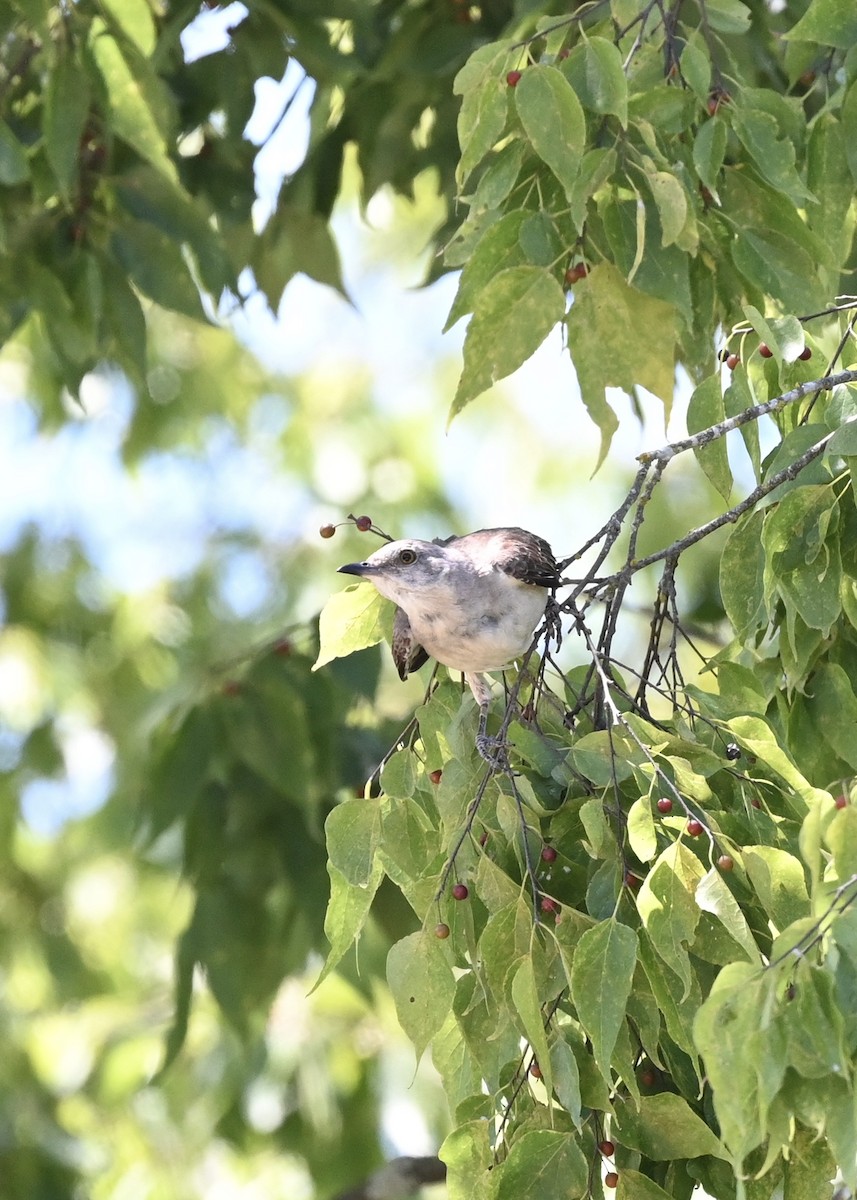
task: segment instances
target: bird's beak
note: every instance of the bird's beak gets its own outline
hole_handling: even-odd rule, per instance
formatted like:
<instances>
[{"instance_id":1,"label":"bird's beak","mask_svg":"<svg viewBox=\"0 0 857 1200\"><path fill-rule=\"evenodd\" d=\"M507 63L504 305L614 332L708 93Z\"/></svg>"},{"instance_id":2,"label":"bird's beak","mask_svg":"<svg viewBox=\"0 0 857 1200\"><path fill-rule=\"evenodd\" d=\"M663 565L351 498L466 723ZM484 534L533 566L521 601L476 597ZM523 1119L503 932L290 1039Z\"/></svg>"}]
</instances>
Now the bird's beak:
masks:
<instances>
[{"instance_id":1,"label":"bird's beak","mask_svg":"<svg viewBox=\"0 0 857 1200\"><path fill-rule=\"evenodd\" d=\"M338 573L344 573L358 576L362 576L370 574L372 570L368 563L362 562L358 562L344 565L338 568Z\"/></svg>"}]
</instances>

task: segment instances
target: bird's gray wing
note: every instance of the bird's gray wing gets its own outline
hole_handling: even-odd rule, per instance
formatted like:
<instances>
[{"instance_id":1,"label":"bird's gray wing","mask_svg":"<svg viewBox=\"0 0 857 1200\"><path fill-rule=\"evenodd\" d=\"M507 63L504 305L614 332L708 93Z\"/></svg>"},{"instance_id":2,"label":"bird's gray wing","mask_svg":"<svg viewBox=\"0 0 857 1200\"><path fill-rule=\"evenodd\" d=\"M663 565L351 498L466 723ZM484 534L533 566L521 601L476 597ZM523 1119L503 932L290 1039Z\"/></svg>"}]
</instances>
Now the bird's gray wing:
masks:
<instances>
[{"instance_id":1,"label":"bird's gray wing","mask_svg":"<svg viewBox=\"0 0 857 1200\"><path fill-rule=\"evenodd\" d=\"M417 670L428 661L429 656L423 647L415 641L409 620L403 609L397 606L394 617L392 641L391 647L393 659L397 669L400 679L404 681L409 674Z\"/></svg>"},{"instance_id":2,"label":"bird's gray wing","mask_svg":"<svg viewBox=\"0 0 857 1200\"><path fill-rule=\"evenodd\" d=\"M509 528L496 532L504 535L497 540L496 567L505 573L525 583L551 589L559 583L559 572L551 547L544 539L521 528ZM496 531L483 531L490 534Z\"/></svg>"}]
</instances>

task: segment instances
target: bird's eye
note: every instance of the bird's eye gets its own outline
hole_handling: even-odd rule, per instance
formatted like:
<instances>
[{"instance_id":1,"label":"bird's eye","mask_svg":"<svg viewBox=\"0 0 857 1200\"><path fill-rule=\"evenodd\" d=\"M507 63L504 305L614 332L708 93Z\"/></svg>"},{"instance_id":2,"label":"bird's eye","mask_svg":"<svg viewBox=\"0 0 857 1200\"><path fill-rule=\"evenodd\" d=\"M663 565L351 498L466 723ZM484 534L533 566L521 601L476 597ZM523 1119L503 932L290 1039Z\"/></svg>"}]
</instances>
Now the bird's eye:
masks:
<instances>
[{"instance_id":1,"label":"bird's eye","mask_svg":"<svg viewBox=\"0 0 857 1200\"><path fill-rule=\"evenodd\" d=\"M399 554L399 561L405 565L409 565L415 562L417 558L417 553L411 549L403 549Z\"/></svg>"}]
</instances>

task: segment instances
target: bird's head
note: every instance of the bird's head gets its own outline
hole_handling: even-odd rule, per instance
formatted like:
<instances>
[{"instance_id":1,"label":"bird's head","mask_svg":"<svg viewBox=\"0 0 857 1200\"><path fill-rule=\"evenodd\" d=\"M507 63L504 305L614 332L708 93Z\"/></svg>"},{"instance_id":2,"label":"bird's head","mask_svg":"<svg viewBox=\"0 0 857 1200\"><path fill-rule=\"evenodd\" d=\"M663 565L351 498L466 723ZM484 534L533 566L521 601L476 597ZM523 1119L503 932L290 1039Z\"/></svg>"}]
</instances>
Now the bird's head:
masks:
<instances>
[{"instance_id":1,"label":"bird's head","mask_svg":"<svg viewBox=\"0 0 857 1200\"><path fill-rule=\"evenodd\" d=\"M410 596L417 595L424 597L429 593L444 587L452 562L449 548L426 541L415 539L405 539L386 544L369 556L365 561L343 565L338 571L370 580L382 595L402 605Z\"/></svg>"}]
</instances>

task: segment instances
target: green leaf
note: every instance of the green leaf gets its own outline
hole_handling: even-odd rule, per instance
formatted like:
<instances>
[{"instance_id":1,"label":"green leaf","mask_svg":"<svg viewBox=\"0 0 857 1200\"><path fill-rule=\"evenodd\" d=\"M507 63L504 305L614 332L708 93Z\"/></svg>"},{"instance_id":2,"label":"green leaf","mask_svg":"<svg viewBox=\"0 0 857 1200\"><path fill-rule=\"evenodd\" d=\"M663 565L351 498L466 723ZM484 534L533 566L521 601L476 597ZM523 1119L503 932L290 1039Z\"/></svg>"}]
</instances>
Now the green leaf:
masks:
<instances>
[{"instance_id":1,"label":"green leaf","mask_svg":"<svg viewBox=\"0 0 857 1200\"><path fill-rule=\"evenodd\" d=\"M0 185L12 187L22 183L29 178L30 173L29 164L25 150L6 123L0 120Z\"/></svg>"},{"instance_id":2,"label":"green leaf","mask_svg":"<svg viewBox=\"0 0 857 1200\"><path fill-rule=\"evenodd\" d=\"M546 1088L550 1092L552 1088L550 1052L535 977L533 962L529 956L522 960L515 973L511 986L511 997L525 1035L544 1074Z\"/></svg>"},{"instance_id":3,"label":"green leaf","mask_svg":"<svg viewBox=\"0 0 857 1200\"><path fill-rule=\"evenodd\" d=\"M149 222L175 242L187 245L193 255L202 283L217 300L225 287L236 287L235 277L223 242L202 209L180 185L147 164L138 164L135 168L122 174L116 181L116 194L125 209L134 217L143 222Z\"/></svg>"},{"instance_id":4,"label":"green leaf","mask_svg":"<svg viewBox=\"0 0 857 1200\"><path fill-rule=\"evenodd\" d=\"M810 190L817 197L818 203L808 207L807 217L812 229L831 250L832 259L837 264L844 262L850 248L854 220L848 218L854 188L854 182L848 163L848 155L852 149L844 131L844 121L837 121L830 112L821 112L813 123L810 135L807 159L807 183Z\"/></svg>"},{"instance_id":5,"label":"green leaf","mask_svg":"<svg viewBox=\"0 0 857 1200\"><path fill-rule=\"evenodd\" d=\"M595 266L575 290L575 300L567 319L569 346L587 411L602 433L599 465L605 456L618 423L605 398L605 388L617 387L631 393L637 386L645 387L669 406L672 398L674 378L673 349L675 342L676 313L673 306L631 287L614 266L605 263ZM659 329L657 344L651 335L653 329ZM605 355L604 346L610 346L610 353ZM622 338L615 336L620 327Z\"/></svg>"},{"instance_id":6,"label":"green leaf","mask_svg":"<svg viewBox=\"0 0 857 1200\"><path fill-rule=\"evenodd\" d=\"M827 794L810 785L778 743L771 729L761 717L747 715L732 719L727 724L738 742L750 753L766 763L788 783L791 790L787 794L787 798L795 814L801 817L806 816L808 800L823 798Z\"/></svg>"},{"instance_id":7,"label":"green leaf","mask_svg":"<svg viewBox=\"0 0 857 1200\"><path fill-rule=\"evenodd\" d=\"M570 199L576 181L585 141L585 121L579 101L568 81L560 71L550 66L533 66L524 71L515 89L516 108L527 136L535 152L554 172Z\"/></svg>"},{"instance_id":8,"label":"green leaf","mask_svg":"<svg viewBox=\"0 0 857 1200\"><path fill-rule=\"evenodd\" d=\"M663 961L656 953L648 936L642 931L639 942L639 954L653 995L657 1002L668 1032L673 1041L690 1056L695 1056L696 1050L693 1035L693 1019L702 999L700 986L695 974L691 974L691 990L686 994L678 977L670 971L663 968Z\"/></svg>"},{"instance_id":9,"label":"green leaf","mask_svg":"<svg viewBox=\"0 0 857 1200\"><path fill-rule=\"evenodd\" d=\"M506 214L485 232L462 270L455 299L444 327L444 333L462 317L472 311L482 290L493 286L495 277L506 268L524 265L524 253L519 239L522 226L531 214L523 210L518 210Z\"/></svg>"},{"instance_id":10,"label":"green leaf","mask_svg":"<svg viewBox=\"0 0 857 1200\"><path fill-rule=\"evenodd\" d=\"M176 179L176 171L167 148L164 130L161 125L160 96L156 95L158 83L144 59L135 58L132 52L127 59L115 39L109 34L103 20L96 18L90 28L90 48L106 88L110 107L112 130L124 141L171 179Z\"/></svg>"},{"instance_id":11,"label":"green leaf","mask_svg":"<svg viewBox=\"0 0 857 1200\"><path fill-rule=\"evenodd\" d=\"M572 997L580 1022L592 1040L596 1064L607 1082L611 1081L610 1062L625 1012L637 957L637 937L633 930L611 918L583 932L574 955L570 982Z\"/></svg>"},{"instance_id":12,"label":"green leaf","mask_svg":"<svg viewBox=\"0 0 857 1200\"><path fill-rule=\"evenodd\" d=\"M796 170L796 155L794 145L788 137L781 137L778 123L771 114L752 109L746 109L736 106L731 111L733 128L760 172L777 191L782 192L798 204L812 197Z\"/></svg>"},{"instance_id":13,"label":"green leaf","mask_svg":"<svg viewBox=\"0 0 857 1200\"><path fill-rule=\"evenodd\" d=\"M623 1166L619 1176L619 1180L616 1192L616 1200L671 1200L670 1195L649 1177Z\"/></svg>"},{"instance_id":14,"label":"green leaf","mask_svg":"<svg viewBox=\"0 0 857 1200\"><path fill-rule=\"evenodd\" d=\"M746 32L750 25L751 15L746 5L739 0L706 0L706 18L711 27L719 32L729 34L741 34Z\"/></svg>"},{"instance_id":15,"label":"green leaf","mask_svg":"<svg viewBox=\"0 0 857 1200\"><path fill-rule=\"evenodd\" d=\"M571 1048L561 1036L555 1039L550 1049L550 1065L555 1095L576 1126L580 1129L582 1100L581 1096L579 1071L576 1058Z\"/></svg>"},{"instance_id":16,"label":"green leaf","mask_svg":"<svg viewBox=\"0 0 857 1200\"><path fill-rule=\"evenodd\" d=\"M533 354L565 314L565 298L561 288L549 271L537 267L522 266L505 269L495 277L493 285L479 294L465 340L463 372L450 411L450 421L472 400L488 389L492 384L518 368Z\"/></svg>"},{"instance_id":17,"label":"green leaf","mask_svg":"<svg viewBox=\"0 0 857 1200\"><path fill-rule=\"evenodd\" d=\"M352 799L343 802L332 809L325 822L325 830L330 861L349 883L357 887L366 887L373 874L375 853L379 844L381 825L380 807L377 801L369 799Z\"/></svg>"},{"instance_id":18,"label":"green leaf","mask_svg":"<svg viewBox=\"0 0 857 1200\"><path fill-rule=\"evenodd\" d=\"M404 1031L414 1044L418 1060L422 1056L428 1044L444 1023L452 1004L455 991L455 980L439 939L424 930L410 935L393 945L387 957L387 981L395 1003L398 1019Z\"/></svg>"},{"instance_id":19,"label":"green leaf","mask_svg":"<svg viewBox=\"0 0 857 1200\"><path fill-rule=\"evenodd\" d=\"M319 618L319 630L320 650L312 670L318 669L334 659L345 656L378 643L383 640L387 632L392 605L380 595L372 585L367 583L358 583L332 595L323 608Z\"/></svg>"},{"instance_id":20,"label":"green leaf","mask_svg":"<svg viewBox=\"0 0 857 1200\"><path fill-rule=\"evenodd\" d=\"M720 873L712 867L706 874L696 889L695 898L700 909L717 917L730 936L744 951L750 962L761 966L761 955L743 911Z\"/></svg>"},{"instance_id":21,"label":"green leaf","mask_svg":"<svg viewBox=\"0 0 857 1200\"><path fill-rule=\"evenodd\" d=\"M624 129L628 125L628 88L621 55L613 43L601 37L594 36L584 40L575 47L562 65L562 73L568 77L574 92L583 106L597 113L615 115Z\"/></svg>"},{"instance_id":22,"label":"green leaf","mask_svg":"<svg viewBox=\"0 0 857 1200\"><path fill-rule=\"evenodd\" d=\"M813 0L806 11L793 27L782 35L785 39L795 41L808 41L849 51L857 42L857 12L850 0Z\"/></svg>"},{"instance_id":23,"label":"green leaf","mask_svg":"<svg viewBox=\"0 0 857 1200\"><path fill-rule=\"evenodd\" d=\"M501 1167L494 1167L500 1176L496 1194L498 1200L520 1200L524 1195L529 1200L555 1200L559 1197L568 1198L581 1197L588 1189L588 1166L573 1134L544 1130L536 1130L525 1133L513 1141L508 1157Z\"/></svg>"},{"instance_id":24,"label":"green leaf","mask_svg":"<svg viewBox=\"0 0 857 1200\"><path fill-rule=\"evenodd\" d=\"M156 46L157 32L151 8L147 0L100 0L101 7L107 12L110 19L125 36L134 43L141 53L147 56L151 55Z\"/></svg>"},{"instance_id":25,"label":"green leaf","mask_svg":"<svg viewBox=\"0 0 857 1200\"><path fill-rule=\"evenodd\" d=\"M329 862L328 869L331 885L330 895L325 916L324 931L330 946L323 968L313 986L314 991L334 969L360 934L367 918L376 892L384 876L384 872L380 862L376 862L371 876L363 887L355 887Z\"/></svg>"},{"instance_id":26,"label":"green leaf","mask_svg":"<svg viewBox=\"0 0 857 1200\"><path fill-rule=\"evenodd\" d=\"M446 1185L448 1193L448 1200L487 1200L488 1192L484 1185L489 1172L493 1166L493 1155L489 1134L489 1122L483 1119L463 1123L448 1135L438 1151L438 1155L448 1168Z\"/></svg>"},{"instance_id":27,"label":"green leaf","mask_svg":"<svg viewBox=\"0 0 857 1200\"><path fill-rule=\"evenodd\" d=\"M837 1164L827 1140L817 1137L813 1131L798 1126L795 1131L783 1183L783 1200L817 1200L830 1192L831 1184L837 1173ZM852 44L857 37L855 32Z\"/></svg>"},{"instance_id":28,"label":"green leaf","mask_svg":"<svg viewBox=\"0 0 857 1200\"><path fill-rule=\"evenodd\" d=\"M671 968L683 983L685 997L689 994L692 978L688 952L700 915L700 910L695 900L695 891L704 874L704 870L698 858L680 842L676 842L664 851L644 880L637 898L637 906L652 944L665 963Z\"/></svg>"},{"instance_id":29,"label":"green leaf","mask_svg":"<svg viewBox=\"0 0 857 1200\"><path fill-rule=\"evenodd\" d=\"M695 1113L681 1096L669 1092L642 1098L638 1108L628 1099L618 1097L615 1106L614 1140L626 1148L639 1151L648 1158L658 1162L709 1155L719 1158L727 1157L721 1143L706 1123Z\"/></svg>"},{"instance_id":30,"label":"green leaf","mask_svg":"<svg viewBox=\"0 0 857 1200\"><path fill-rule=\"evenodd\" d=\"M627 832L629 845L634 854L643 862L651 861L657 851L657 834L649 796L640 796L632 805L628 813L627 824Z\"/></svg>"},{"instance_id":31,"label":"green leaf","mask_svg":"<svg viewBox=\"0 0 857 1200\"><path fill-rule=\"evenodd\" d=\"M646 173L646 180L656 205L661 223L662 237L661 243L663 247L676 243L685 228L688 218L688 204L686 191L673 173L665 171L651 171Z\"/></svg>"},{"instance_id":32,"label":"green leaf","mask_svg":"<svg viewBox=\"0 0 857 1200\"><path fill-rule=\"evenodd\" d=\"M761 538L765 515L756 511L741 520L732 530L721 554L720 567L720 589L725 610L739 640L744 642L762 625L767 623L764 582L766 557Z\"/></svg>"},{"instance_id":33,"label":"green leaf","mask_svg":"<svg viewBox=\"0 0 857 1200\"><path fill-rule=\"evenodd\" d=\"M814 725L823 739L844 761L857 770L857 739L854 734L857 727L857 701L849 675L839 664L827 662L814 672L807 686L809 711Z\"/></svg>"},{"instance_id":34,"label":"green leaf","mask_svg":"<svg viewBox=\"0 0 857 1200\"><path fill-rule=\"evenodd\" d=\"M827 970L806 965L796 974L793 998L783 1005L783 1020L788 1042L789 1065L807 1079L822 1079L831 1074L844 1078L848 1068L848 1057L844 1045L844 1023L837 1002L833 977Z\"/></svg>"},{"instance_id":35,"label":"green leaf","mask_svg":"<svg viewBox=\"0 0 857 1200\"><path fill-rule=\"evenodd\" d=\"M135 221L126 221L116 227L111 242L112 251L138 290L161 306L198 320L206 319L198 289L191 276L176 243L151 225Z\"/></svg>"},{"instance_id":36,"label":"green leaf","mask_svg":"<svg viewBox=\"0 0 857 1200\"><path fill-rule=\"evenodd\" d=\"M44 124L45 151L64 197L69 198L80 168L80 143L89 110L90 98L89 80L80 63L71 55L67 53L61 55L53 70L49 73L45 95Z\"/></svg>"},{"instance_id":37,"label":"green leaf","mask_svg":"<svg viewBox=\"0 0 857 1200\"><path fill-rule=\"evenodd\" d=\"M711 375L694 390L688 406L687 427L690 434L697 433L724 420L725 414L720 380L717 375ZM724 500L728 500L731 493L733 481L727 453L725 437L721 436L705 445L694 448L694 453L705 474Z\"/></svg>"},{"instance_id":38,"label":"green leaf","mask_svg":"<svg viewBox=\"0 0 857 1200\"><path fill-rule=\"evenodd\" d=\"M455 172L459 187L463 187L470 174L494 146L502 134L506 125L509 89L505 76L511 57L506 48L492 44L478 48L455 78L454 92L463 97L457 123L461 156Z\"/></svg>"},{"instance_id":39,"label":"green leaf","mask_svg":"<svg viewBox=\"0 0 857 1200\"><path fill-rule=\"evenodd\" d=\"M257 283L264 293L272 311L276 313L285 285L299 272L318 282L334 288L347 299L338 250L328 222L321 214L305 211L293 205L280 204L256 241L250 261Z\"/></svg>"},{"instance_id":40,"label":"green leaf","mask_svg":"<svg viewBox=\"0 0 857 1200\"><path fill-rule=\"evenodd\" d=\"M727 141L727 128L725 122L716 116L701 125L695 137L693 149L693 157L694 165L701 181L709 190L716 200L718 195L718 179L724 161Z\"/></svg>"},{"instance_id":41,"label":"green leaf","mask_svg":"<svg viewBox=\"0 0 857 1200\"><path fill-rule=\"evenodd\" d=\"M763 907L771 922L779 932L785 929L793 922L810 914L810 909L803 866L797 858L782 849L769 846L747 846L742 849L742 862Z\"/></svg>"},{"instance_id":42,"label":"green leaf","mask_svg":"<svg viewBox=\"0 0 857 1200\"><path fill-rule=\"evenodd\" d=\"M736 962L723 967L709 995L698 1011L694 1024L694 1036L713 1090L713 1100L723 1139L737 1162L763 1141L766 1134L766 1113L780 1087L786 1066L784 1039L771 1022L771 1009L777 982L774 972L766 973L748 963Z\"/></svg>"}]
</instances>

